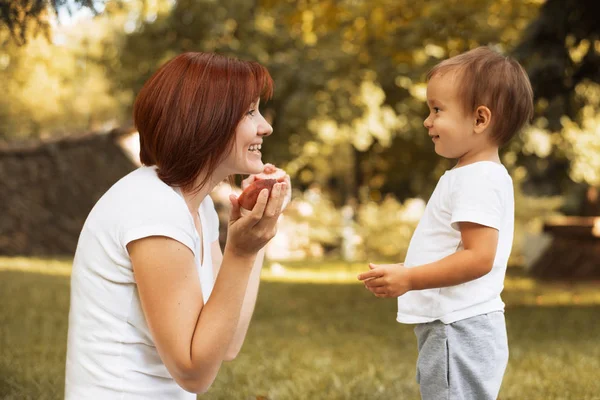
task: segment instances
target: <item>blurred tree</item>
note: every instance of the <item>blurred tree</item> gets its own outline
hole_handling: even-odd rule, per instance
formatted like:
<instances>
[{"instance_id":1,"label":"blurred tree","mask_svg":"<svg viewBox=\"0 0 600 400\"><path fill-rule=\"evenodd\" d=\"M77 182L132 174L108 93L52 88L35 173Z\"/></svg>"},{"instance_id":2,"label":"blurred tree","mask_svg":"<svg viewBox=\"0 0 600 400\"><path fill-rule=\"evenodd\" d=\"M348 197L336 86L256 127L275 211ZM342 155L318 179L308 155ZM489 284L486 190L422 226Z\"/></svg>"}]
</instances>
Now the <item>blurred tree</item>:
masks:
<instances>
[{"instance_id":1,"label":"blurred tree","mask_svg":"<svg viewBox=\"0 0 600 400\"><path fill-rule=\"evenodd\" d=\"M4 44L10 40L19 45L27 43L29 37L34 37L43 32L48 37L50 30L50 14L59 12L59 10L64 10L70 14L74 11L84 8L89 9L96 14L96 7L103 2L96 0L0 0L0 31L5 30L9 33L2 42Z\"/></svg>"},{"instance_id":2,"label":"blurred tree","mask_svg":"<svg viewBox=\"0 0 600 400\"><path fill-rule=\"evenodd\" d=\"M515 52L526 64L537 98L545 100L542 109L549 118L549 129L560 129L560 116L565 115L574 119L582 104L575 99L575 88L586 79L600 84L600 25L597 20L600 13L600 2L593 0L547 0L540 9L539 17L532 22Z\"/></svg>"},{"instance_id":3,"label":"blurred tree","mask_svg":"<svg viewBox=\"0 0 600 400\"><path fill-rule=\"evenodd\" d=\"M113 93L104 67L91 61L105 51L100 42L105 37L114 37L113 28L108 19L82 21L77 24L62 26L55 29L51 42L41 36L33 38L24 46L11 42L0 48L0 89L3 94L0 98L0 139L9 140L35 139L52 135L64 135L93 130L110 128L121 123L123 119L122 104L131 102L131 96L124 91Z\"/></svg>"},{"instance_id":4,"label":"blurred tree","mask_svg":"<svg viewBox=\"0 0 600 400\"><path fill-rule=\"evenodd\" d=\"M406 0L321 0L267 0L250 2L239 0L179 0L150 15L139 18L135 28L118 47L118 55L102 60L109 68L116 90L131 90L135 93L158 66L176 54L185 51L214 51L259 61L268 67L276 83L276 95L264 110L272 119L276 134L269 139L264 148L265 159L286 166L303 188L315 181L341 194L333 200L340 206L346 197L380 199L383 193L393 192L401 199L418 195L428 195L436 178L449 163L436 156L422 126L426 110L424 103L424 75L431 66L444 58L481 44L496 44L500 50L509 51L517 41L523 28L536 17L540 1L501 0L434 2L414 2Z\"/></svg>"},{"instance_id":5,"label":"blurred tree","mask_svg":"<svg viewBox=\"0 0 600 400\"><path fill-rule=\"evenodd\" d=\"M600 111L599 91L600 77L600 26L596 20L600 12L600 3L594 0L547 0L540 9L539 17L530 24L514 54L523 61L529 73L537 100L537 113L539 118L535 127L525 133L525 143L529 148L520 155L519 163L527 168L529 176L525 183L526 192L542 194L566 194L566 212L576 214L581 213L581 201L587 192L587 185L600 187L597 150L600 139L597 116Z\"/></svg>"},{"instance_id":6,"label":"blurred tree","mask_svg":"<svg viewBox=\"0 0 600 400\"><path fill-rule=\"evenodd\" d=\"M511 52L519 43L524 28L530 25L526 38L547 37L538 32L548 27L547 17L563 18L563 26L576 31L557 54L581 60L594 59L598 46L595 38L578 39L595 27L587 21L577 30L570 21L579 16L577 6L589 0L569 1L570 18L551 10L556 2L506 0L414 2L406 0L260 0L251 2L242 0L154 0L90 2L53 1L52 8L93 6L104 12L93 20L77 26L83 32L77 40L69 36L67 48L57 40L46 48L36 41L30 49L40 54L30 55L12 42L0 52L0 74L5 95L0 101L0 123L3 137L34 136L87 128L115 117L128 124L133 96L153 71L166 60L183 51L213 51L259 61L269 68L276 83L276 96L265 108L265 113L271 118L276 132L264 146L265 159L286 167L294 175L297 187L306 188L314 181L331 190L335 203L340 206L348 198L380 200L389 192L401 200L416 196L428 197L436 180L451 163L436 156L421 124L427 112L424 103L426 70L442 59L481 44L490 44L504 52ZM504 151L503 157L509 168L526 165L530 192L553 195L566 189L575 175L568 175L569 166L585 146L573 144L575 136L549 129L563 112L575 123L582 122L577 111L582 97L571 96L571 113L552 105L566 101L547 97L537 103L543 118ZM515 51L530 63L547 61L545 55L528 58L525 41ZM535 86L543 88L544 75L531 74ZM7 43L8 33L0 30L0 39ZM551 180L557 177L562 186Z\"/></svg>"}]
</instances>

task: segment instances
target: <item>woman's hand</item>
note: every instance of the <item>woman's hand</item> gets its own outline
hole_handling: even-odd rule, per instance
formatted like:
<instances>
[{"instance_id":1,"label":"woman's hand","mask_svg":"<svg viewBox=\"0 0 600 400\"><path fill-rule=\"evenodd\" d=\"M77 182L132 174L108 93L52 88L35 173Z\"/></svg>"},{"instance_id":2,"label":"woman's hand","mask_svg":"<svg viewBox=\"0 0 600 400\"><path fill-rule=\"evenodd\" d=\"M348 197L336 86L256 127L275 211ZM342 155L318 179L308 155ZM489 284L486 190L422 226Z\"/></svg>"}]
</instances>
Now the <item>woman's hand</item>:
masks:
<instances>
[{"instance_id":1,"label":"woman's hand","mask_svg":"<svg viewBox=\"0 0 600 400\"><path fill-rule=\"evenodd\" d=\"M291 179L287 172L283 181L287 184L287 189L286 193L282 207L283 212L291 201L292 193ZM244 179L241 184L242 191L251 185L255 180L256 175L251 175ZM269 171L271 168L275 168L270 164L265 164L265 171ZM242 212L245 213L245 210L242 209Z\"/></svg>"},{"instance_id":2,"label":"woman's hand","mask_svg":"<svg viewBox=\"0 0 600 400\"><path fill-rule=\"evenodd\" d=\"M248 213L242 214L238 199L234 194L230 195L230 199L232 206L228 229L228 233L225 251L230 251L240 257L253 257L270 240L275 236L277 228L277 220L283 209L284 203L288 197L289 187L288 183L284 181L275 184L272 189L270 195L268 190L264 189L260 192L255 207ZM246 187L254 180L249 178L245 180Z\"/></svg>"}]
</instances>

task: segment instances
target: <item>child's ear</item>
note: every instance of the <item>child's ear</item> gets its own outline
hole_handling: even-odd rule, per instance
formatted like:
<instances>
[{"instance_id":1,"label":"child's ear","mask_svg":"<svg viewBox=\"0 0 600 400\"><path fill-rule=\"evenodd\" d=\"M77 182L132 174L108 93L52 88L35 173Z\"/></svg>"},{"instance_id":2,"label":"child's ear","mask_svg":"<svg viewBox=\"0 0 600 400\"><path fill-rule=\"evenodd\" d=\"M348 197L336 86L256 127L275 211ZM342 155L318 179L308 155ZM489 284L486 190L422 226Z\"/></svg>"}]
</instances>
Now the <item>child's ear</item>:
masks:
<instances>
[{"instance_id":1,"label":"child's ear","mask_svg":"<svg viewBox=\"0 0 600 400\"><path fill-rule=\"evenodd\" d=\"M488 107L484 106L480 106L476 109L475 114L476 119L475 122L474 129L476 133L480 133L485 131L489 127L491 120L491 116L492 118L491 112Z\"/></svg>"}]
</instances>

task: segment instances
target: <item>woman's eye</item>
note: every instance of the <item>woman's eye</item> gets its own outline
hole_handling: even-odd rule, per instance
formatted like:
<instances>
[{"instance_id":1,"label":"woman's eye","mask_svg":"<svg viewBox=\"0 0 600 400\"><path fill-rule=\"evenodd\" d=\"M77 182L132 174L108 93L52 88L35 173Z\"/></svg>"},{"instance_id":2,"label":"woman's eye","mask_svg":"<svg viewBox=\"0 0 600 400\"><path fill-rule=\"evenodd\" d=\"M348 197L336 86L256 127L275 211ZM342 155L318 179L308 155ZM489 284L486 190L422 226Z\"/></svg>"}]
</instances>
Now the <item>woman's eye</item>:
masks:
<instances>
[{"instance_id":1,"label":"woman's eye","mask_svg":"<svg viewBox=\"0 0 600 400\"><path fill-rule=\"evenodd\" d=\"M248 111L247 114L247 115L254 116L256 112L256 110L254 109L252 109Z\"/></svg>"}]
</instances>

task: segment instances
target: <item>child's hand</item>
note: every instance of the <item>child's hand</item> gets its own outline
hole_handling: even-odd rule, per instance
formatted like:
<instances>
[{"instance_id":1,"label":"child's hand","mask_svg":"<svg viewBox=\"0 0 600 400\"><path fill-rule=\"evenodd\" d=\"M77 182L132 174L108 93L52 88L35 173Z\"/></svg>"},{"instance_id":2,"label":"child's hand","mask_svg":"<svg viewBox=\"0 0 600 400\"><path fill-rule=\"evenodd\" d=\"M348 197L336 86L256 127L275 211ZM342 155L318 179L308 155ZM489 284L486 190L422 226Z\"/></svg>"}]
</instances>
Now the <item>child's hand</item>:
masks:
<instances>
[{"instance_id":1,"label":"child's hand","mask_svg":"<svg viewBox=\"0 0 600 400\"><path fill-rule=\"evenodd\" d=\"M407 268L403 267L403 263L397 264L390 264L378 265L370 263L369 265L370 271L358 275L358 279L364 283L365 287L378 297L398 297L411 290L410 275Z\"/></svg>"}]
</instances>

